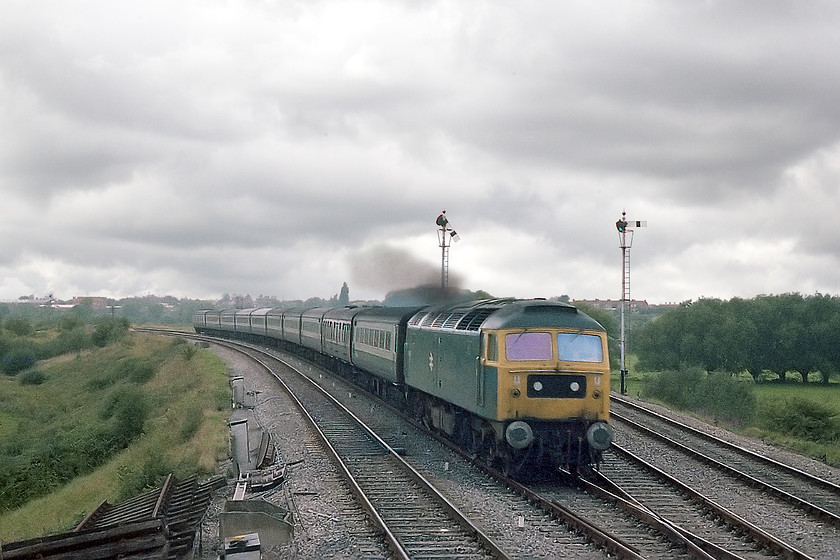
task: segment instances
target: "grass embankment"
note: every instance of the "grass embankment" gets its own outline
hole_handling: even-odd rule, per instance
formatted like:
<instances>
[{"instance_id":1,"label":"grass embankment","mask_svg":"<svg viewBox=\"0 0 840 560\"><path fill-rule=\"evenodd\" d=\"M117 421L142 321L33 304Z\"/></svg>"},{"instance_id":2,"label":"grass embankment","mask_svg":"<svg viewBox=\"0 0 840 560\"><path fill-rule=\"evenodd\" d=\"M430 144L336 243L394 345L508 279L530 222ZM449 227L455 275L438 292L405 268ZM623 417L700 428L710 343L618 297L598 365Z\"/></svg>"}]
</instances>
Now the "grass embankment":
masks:
<instances>
[{"instance_id":1,"label":"grass embankment","mask_svg":"<svg viewBox=\"0 0 840 560\"><path fill-rule=\"evenodd\" d=\"M834 466L840 466L840 383L823 384L781 383L773 381L755 382L747 375L733 377L722 373L707 373L694 367L682 371L630 373L626 381L627 395L660 403L671 408L690 413L711 423L718 424L738 433L758 438L767 443L798 452ZM617 392L620 388L620 376L615 372L612 377L612 388Z\"/></svg>"},{"instance_id":2,"label":"grass embankment","mask_svg":"<svg viewBox=\"0 0 840 560\"><path fill-rule=\"evenodd\" d=\"M213 473L219 460L227 454L227 427L230 397L225 366L211 353L184 342L153 335L129 334L119 342L69 357L63 356L38 364L42 377L38 383L26 382L21 374L16 377L0 376L0 540L17 540L70 529L105 499L114 504L160 483L169 471L180 477Z\"/></svg>"}]
</instances>

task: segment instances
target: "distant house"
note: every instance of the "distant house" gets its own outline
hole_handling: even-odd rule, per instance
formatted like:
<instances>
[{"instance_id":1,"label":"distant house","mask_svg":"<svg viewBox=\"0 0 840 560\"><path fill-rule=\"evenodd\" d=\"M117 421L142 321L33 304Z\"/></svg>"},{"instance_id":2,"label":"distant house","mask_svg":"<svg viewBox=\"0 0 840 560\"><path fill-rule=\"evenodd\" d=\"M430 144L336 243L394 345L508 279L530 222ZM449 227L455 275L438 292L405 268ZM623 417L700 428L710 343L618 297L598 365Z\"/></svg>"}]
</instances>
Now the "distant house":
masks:
<instances>
[{"instance_id":1,"label":"distant house","mask_svg":"<svg viewBox=\"0 0 840 560\"><path fill-rule=\"evenodd\" d=\"M72 305L79 305L90 302L93 309L108 309L108 298L104 297L94 296L76 296L71 301Z\"/></svg>"}]
</instances>

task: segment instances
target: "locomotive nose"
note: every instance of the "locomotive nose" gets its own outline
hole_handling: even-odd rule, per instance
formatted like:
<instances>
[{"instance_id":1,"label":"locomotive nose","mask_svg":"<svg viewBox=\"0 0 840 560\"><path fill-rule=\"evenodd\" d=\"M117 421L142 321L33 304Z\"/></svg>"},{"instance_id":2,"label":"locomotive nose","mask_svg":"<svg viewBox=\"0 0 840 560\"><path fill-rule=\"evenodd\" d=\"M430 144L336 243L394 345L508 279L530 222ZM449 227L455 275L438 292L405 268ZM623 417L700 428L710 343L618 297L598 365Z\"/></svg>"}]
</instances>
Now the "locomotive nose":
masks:
<instances>
[{"instance_id":1,"label":"locomotive nose","mask_svg":"<svg viewBox=\"0 0 840 560\"><path fill-rule=\"evenodd\" d=\"M609 448L613 440L613 431L610 425L605 422L595 422L587 429L587 440L591 448L599 451L603 451Z\"/></svg>"},{"instance_id":2,"label":"locomotive nose","mask_svg":"<svg viewBox=\"0 0 840 560\"><path fill-rule=\"evenodd\" d=\"M511 423L507 428L505 432L505 437L510 446L516 449L523 449L529 446L534 440L534 436L532 428L525 422L520 420L518 420Z\"/></svg>"}]
</instances>

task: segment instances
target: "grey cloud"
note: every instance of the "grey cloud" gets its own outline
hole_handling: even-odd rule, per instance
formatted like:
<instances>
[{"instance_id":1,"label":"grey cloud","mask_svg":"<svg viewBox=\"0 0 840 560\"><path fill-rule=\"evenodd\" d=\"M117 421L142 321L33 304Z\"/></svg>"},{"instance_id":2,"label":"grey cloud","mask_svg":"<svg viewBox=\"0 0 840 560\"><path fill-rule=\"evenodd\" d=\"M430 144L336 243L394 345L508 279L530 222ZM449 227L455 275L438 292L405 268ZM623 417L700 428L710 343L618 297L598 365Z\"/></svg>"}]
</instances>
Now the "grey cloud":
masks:
<instances>
[{"instance_id":1,"label":"grey cloud","mask_svg":"<svg viewBox=\"0 0 840 560\"><path fill-rule=\"evenodd\" d=\"M836 213L840 122L836 28L840 11L833 4L743 3L566 3L522 2L514 6L440 2L352 4L324 1L270 6L242 2L210 3L200 8L151 2L131 9L102 2L80 7L58 2L37 7L19 1L0 26L0 184L0 235L15 242L3 246L0 298L30 281L35 292L66 276L78 290L254 293L330 296L347 280L355 297L383 297L381 291L437 279L433 218L446 207L464 241L457 249L457 270L465 287L503 294L553 295L555 291L611 296L618 259L614 222L623 209L650 223L634 247L635 288L656 300L820 286L825 293L837 289L837 238L829 224ZM761 250L776 235L787 243L772 263L761 264L742 251ZM527 262L528 274L513 269Z\"/></svg>"}]
</instances>

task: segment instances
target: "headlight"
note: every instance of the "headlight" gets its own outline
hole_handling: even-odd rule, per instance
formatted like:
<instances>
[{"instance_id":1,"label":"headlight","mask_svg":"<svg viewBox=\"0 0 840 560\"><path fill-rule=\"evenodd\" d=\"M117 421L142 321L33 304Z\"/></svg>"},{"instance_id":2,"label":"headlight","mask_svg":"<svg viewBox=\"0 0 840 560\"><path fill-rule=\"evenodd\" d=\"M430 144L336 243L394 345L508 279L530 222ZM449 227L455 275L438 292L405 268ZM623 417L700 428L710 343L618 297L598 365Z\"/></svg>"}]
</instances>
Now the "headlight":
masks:
<instances>
[{"instance_id":1,"label":"headlight","mask_svg":"<svg viewBox=\"0 0 840 560\"><path fill-rule=\"evenodd\" d=\"M605 422L594 422L588 429L586 435L590 448L600 451L603 451L609 448L613 440L613 431L610 425Z\"/></svg>"},{"instance_id":2,"label":"headlight","mask_svg":"<svg viewBox=\"0 0 840 560\"><path fill-rule=\"evenodd\" d=\"M525 422L520 420L518 420L511 423L507 428L505 432L505 437L510 446L517 449L523 449L531 444L534 439L532 428Z\"/></svg>"}]
</instances>

